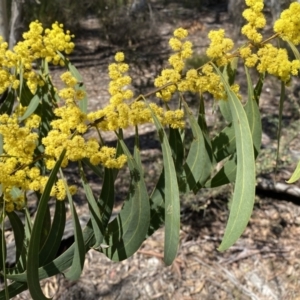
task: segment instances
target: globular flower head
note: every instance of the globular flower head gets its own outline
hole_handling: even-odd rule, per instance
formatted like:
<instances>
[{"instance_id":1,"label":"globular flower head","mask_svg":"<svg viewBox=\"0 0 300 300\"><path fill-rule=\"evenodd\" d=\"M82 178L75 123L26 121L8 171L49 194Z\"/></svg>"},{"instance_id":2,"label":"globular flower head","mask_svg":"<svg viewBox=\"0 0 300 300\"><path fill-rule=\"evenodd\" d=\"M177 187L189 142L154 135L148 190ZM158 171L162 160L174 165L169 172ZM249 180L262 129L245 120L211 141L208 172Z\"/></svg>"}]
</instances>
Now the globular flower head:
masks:
<instances>
[{"instance_id":1,"label":"globular flower head","mask_svg":"<svg viewBox=\"0 0 300 300\"><path fill-rule=\"evenodd\" d=\"M72 72L66 71L68 72L64 72L60 77L63 82L69 87L74 87L78 82L76 78L70 73Z\"/></svg>"},{"instance_id":2,"label":"globular flower head","mask_svg":"<svg viewBox=\"0 0 300 300\"><path fill-rule=\"evenodd\" d=\"M240 56L244 59L245 63L246 66L250 68L250 67L254 67L257 63L258 62L258 58L257 54L252 53L252 50L250 46L248 46L241 48L239 51Z\"/></svg>"},{"instance_id":3,"label":"globular flower head","mask_svg":"<svg viewBox=\"0 0 300 300\"><path fill-rule=\"evenodd\" d=\"M178 38L179 39L183 39L187 37L188 36L188 32L187 30L182 28L179 28L175 30L174 33L174 37Z\"/></svg>"},{"instance_id":4,"label":"globular flower head","mask_svg":"<svg viewBox=\"0 0 300 300\"><path fill-rule=\"evenodd\" d=\"M115 61L118 62L123 62L125 58L125 56L123 52L117 52L115 55Z\"/></svg>"},{"instance_id":5,"label":"globular flower head","mask_svg":"<svg viewBox=\"0 0 300 300\"><path fill-rule=\"evenodd\" d=\"M130 100L133 96L133 94L131 90L126 87L127 86L131 83L131 77L123 74L128 71L129 67L128 64L123 63L123 62L125 58L124 53L120 52L119 52L115 55L115 59L116 63L114 63L110 64L108 69L109 71L109 76L111 80L109 84L109 92L111 96L110 103L116 106L121 103L125 100Z\"/></svg>"},{"instance_id":6,"label":"globular flower head","mask_svg":"<svg viewBox=\"0 0 300 300\"><path fill-rule=\"evenodd\" d=\"M220 65L225 65L229 62L228 61L226 54L228 52L233 48L234 44L232 40L228 38L225 38L225 30L221 29L216 31L214 30L210 31L208 35L208 36L211 41L211 42L206 52L207 56L211 58L216 60L217 65L222 66Z\"/></svg>"},{"instance_id":7,"label":"globular flower head","mask_svg":"<svg viewBox=\"0 0 300 300\"><path fill-rule=\"evenodd\" d=\"M288 9L284 10L281 14L279 20L276 21L274 25L274 30L275 32L280 34L281 38L290 40L294 45L299 45L300 43L300 3L296 2L293 2Z\"/></svg>"},{"instance_id":8,"label":"globular flower head","mask_svg":"<svg viewBox=\"0 0 300 300\"><path fill-rule=\"evenodd\" d=\"M156 96L166 102L170 101L175 91L177 90L176 85L180 84L183 70L185 65L185 60L191 57L193 52L192 49L192 43L188 41L181 41L188 36L188 31L182 28L179 28L174 31L174 36L169 40L169 44L172 49L175 53L170 56L169 60L168 60L172 68L169 68L162 71L161 75L156 78L154 84L158 88L162 87L166 85L166 87L157 92Z\"/></svg>"},{"instance_id":9,"label":"globular flower head","mask_svg":"<svg viewBox=\"0 0 300 300\"><path fill-rule=\"evenodd\" d=\"M255 43L260 43L262 40L262 36L257 30L257 29L261 29L265 27L266 24L266 20L262 12L264 5L263 0L246 0L246 3L249 8L245 9L243 13L242 14L244 18L248 21L248 23L242 27L242 31L241 32L251 41Z\"/></svg>"},{"instance_id":10,"label":"globular flower head","mask_svg":"<svg viewBox=\"0 0 300 300\"><path fill-rule=\"evenodd\" d=\"M257 70L261 73L268 72L268 73L277 77L284 82L289 82L291 75L297 75L300 68L300 64L299 60L290 61L288 55L287 50L282 48L275 48L272 44L268 43L258 50L257 54L259 61L257 66Z\"/></svg>"}]
</instances>

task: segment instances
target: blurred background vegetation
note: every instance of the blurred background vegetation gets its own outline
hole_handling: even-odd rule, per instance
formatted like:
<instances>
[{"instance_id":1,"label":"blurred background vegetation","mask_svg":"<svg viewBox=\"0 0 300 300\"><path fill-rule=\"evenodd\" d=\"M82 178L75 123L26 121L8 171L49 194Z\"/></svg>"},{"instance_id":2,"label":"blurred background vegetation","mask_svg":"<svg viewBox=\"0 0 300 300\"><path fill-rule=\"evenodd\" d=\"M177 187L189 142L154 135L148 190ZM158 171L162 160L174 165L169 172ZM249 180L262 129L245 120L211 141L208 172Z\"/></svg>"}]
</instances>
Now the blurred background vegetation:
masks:
<instances>
[{"instance_id":1,"label":"blurred background vegetation","mask_svg":"<svg viewBox=\"0 0 300 300\"><path fill-rule=\"evenodd\" d=\"M113 23L115 18L126 18L131 17L132 21L140 16L137 15L147 15L151 9L151 4L159 2L162 5L166 5L172 3L180 3L184 7L201 9L203 0L162 0L158 1L140 0L84 0L68 0L64 1L56 0L52 1L40 0L30 0L28 1L24 1L24 26L28 25L31 21L37 19L42 22L44 26L49 26L55 21L65 24L70 30L74 31L78 30L80 20L90 15L98 16L101 23Z\"/></svg>"},{"instance_id":2,"label":"blurred background vegetation","mask_svg":"<svg viewBox=\"0 0 300 300\"><path fill-rule=\"evenodd\" d=\"M22 2L22 8L23 32L27 29L30 21L38 20L43 23L44 27L49 27L55 21L64 24L67 29L76 34L80 34L80 22L85 19L91 17L97 17L101 26L101 32L99 32L99 38L106 38L111 43L115 45L121 45L125 42L127 43L130 36L138 41L144 38L152 37L155 32L155 25L159 26L159 20L156 14L157 6L161 10L167 7L175 13L178 8L191 8L200 11L209 7L220 4L225 7L227 1L223 0L214 0L210 1L206 0L74 0L67 0L63 1L57 0L50 1L42 0L12 0ZM8 0L8 3L12 1Z\"/></svg>"}]
</instances>

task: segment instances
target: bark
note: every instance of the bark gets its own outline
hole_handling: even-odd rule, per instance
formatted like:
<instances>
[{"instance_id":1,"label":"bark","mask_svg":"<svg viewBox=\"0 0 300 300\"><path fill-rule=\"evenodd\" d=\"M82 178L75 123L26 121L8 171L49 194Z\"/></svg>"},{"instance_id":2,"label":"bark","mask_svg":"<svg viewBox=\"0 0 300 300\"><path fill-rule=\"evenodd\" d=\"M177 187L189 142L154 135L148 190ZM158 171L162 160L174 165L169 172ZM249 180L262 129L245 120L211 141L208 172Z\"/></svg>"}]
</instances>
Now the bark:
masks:
<instances>
[{"instance_id":1,"label":"bark","mask_svg":"<svg viewBox=\"0 0 300 300\"><path fill-rule=\"evenodd\" d=\"M9 32L9 48L12 49L15 44L21 39L23 31L24 31L23 16L23 9L21 0L12 0L11 9L10 29Z\"/></svg>"},{"instance_id":2,"label":"bark","mask_svg":"<svg viewBox=\"0 0 300 300\"><path fill-rule=\"evenodd\" d=\"M245 1L243 0L228 0L228 4L227 8L228 10L229 18L232 22L234 26L233 32L235 37L237 37L240 35L241 29L241 28L245 22L245 20L242 16L241 12L246 8Z\"/></svg>"},{"instance_id":3,"label":"bark","mask_svg":"<svg viewBox=\"0 0 300 300\"><path fill-rule=\"evenodd\" d=\"M8 14L7 0L0 0L0 36L2 36L5 41L8 41L9 31Z\"/></svg>"}]
</instances>

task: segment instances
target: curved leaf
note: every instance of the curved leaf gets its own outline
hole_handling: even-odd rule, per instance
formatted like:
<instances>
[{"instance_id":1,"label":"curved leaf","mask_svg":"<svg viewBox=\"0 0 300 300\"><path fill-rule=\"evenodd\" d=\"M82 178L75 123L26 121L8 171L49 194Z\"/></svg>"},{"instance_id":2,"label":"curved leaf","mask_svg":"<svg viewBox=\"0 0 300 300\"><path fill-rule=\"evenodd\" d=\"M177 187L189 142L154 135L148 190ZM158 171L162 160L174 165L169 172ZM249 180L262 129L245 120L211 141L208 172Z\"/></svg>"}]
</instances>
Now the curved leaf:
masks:
<instances>
[{"instance_id":1,"label":"curved leaf","mask_svg":"<svg viewBox=\"0 0 300 300\"><path fill-rule=\"evenodd\" d=\"M38 271L38 275L40 280L62 273L68 268L70 267L73 261L75 246L74 242L73 245L70 247L58 257L54 260L46 265L39 268ZM92 225L90 219L83 231L83 236L85 247L85 253L89 250L95 242ZM7 275L7 278L15 281L22 282L27 282L27 271L20 274Z\"/></svg>"},{"instance_id":2,"label":"curved leaf","mask_svg":"<svg viewBox=\"0 0 300 300\"><path fill-rule=\"evenodd\" d=\"M132 156L129 151L123 140L119 136L119 142L128 159L128 164L132 179L132 184L129 193L128 198L125 202L119 215L112 222L108 224L108 231L105 240L108 248L104 249L100 250L111 259L115 261L119 261L127 258L135 253L145 239L149 227L150 217L150 209L147 191L142 171L139 165Z\"/></svg>"},{"instance_id":3,"label":"curved leaf","mask_svg":"<svg viewBox=\"0 0 300 300\"><path fill-rule=\"evenodd\" d=\"M179 190L176 175L176 171L172 157L172 153L169 144L167 136L160 122L150 107L154 122L158 132L162 148L163 156L164 174L165 192L164 196L165 200L165 236L164 257L164 261L167 265L171 265L176 257L179 243L180 217L180 211Z\"/></svg>"},{"instance_id":4,"label":"curved leaf","mask_svg":"<svg viewBox=\"0 0 300 300\"><path fill-rule=\"evenodd\" d=\"M65 205L64 201L62 201L56 200L56 205L55 212L51 228L46 241L45 242L39 254L40 266L42 266L52 261L56 256L58 250L60 246L64 231L66 219L66 214Z\"/></svg>"},{"instance_id":5,"label":"curved leaf","mask_svg":"<svg viewBox=\"0 0 300 300\"><path fill-rule=\"evenodd\" d=\"M215 136L211 143L214 154L214 155L216 162L219 162L231 155L236 151L236 144L234 127L233 127L232 123L228 125L216 136Z\"/></svg>"},{"instance_id":6,"label":"curved leaf","mask_svg":"<svg viewBox=\"0 0 300 300\"><path fill-rule=\"evenodd\" d=\"M254 157L256 158L260 152L262 135L262 130L261 119L258 104L258 99L256 99L254 95L259 96L261 87L260 84L260 79L254 91L253 89L253 85L247 68L245 66L245 71L247 79L248 89L248 100L244 108L248 121L252 137L254 149ZM216 187L230 183L235 181L236 175L237 163L236 152L231 157L218 172L211 180L206 183L205 187ZM221 156L218 157L220 158L222 157L222 152L220 152ZM235 142L235 137L231 139ZM235 146L231 148L232 151L235 147ZM234 130L234 127L231 128Z\"/></svg>"},{"instance_id":7,"label":"curved leaf","mask_svg":"<svg viewBox=\"0 0 300 300\"><path fill-rule=\"evenodd\" d=\"M27 283L22 282L14 282L8 286L8 291L10 299L24 291L28 289ZM0 291L0 300L7 300L5 293L5 290L1 290L3 291Z\"/></svg>"},{"instance_id":8,"label":"curved leaf","mask_svg":"<svg viewBox=\"0 0 300 300\"><path fill-rule=\"evenodd\" d=\"M241 235L248 223L253 209L255 193L255 163L252 137L246 113L240 101L237 97L234 92L231 91L230 87L219 70L215 66L215 69L221 78L223 84L227 93L234 125L236 138L237 158L238 163L237 168L236 182L229 217L222 242L218 249L222 252L232 246Z\"/></svg>"},{"instance_id":9,"label":"curved leaf","mask_svg":"<svg viewBox=\"0 0 300 300\"><path fill-rule=\"evenodd\" d=\"M27 277L28 285L31 295L34 300L43 300L49 299L43 295L39 282L39 276L38 272L39 262L40 239L41 239L42 228L50 194L52 187L56 180L56 176L61 163L64 157L66 151L64 150L61 155L55 166L51 172L38 206L36 217L33 227L28 250L27 269L27 273L31 275Z\"/></svg>"},{"instance_id":10,"label":"curved leaf","mask_svg":"<svg viewBox=\"0 0 300 300\"><path fill-rule=\"evenodd\" d=\"M65 187L72 217L72 221L74 232L74 240L75 238L74 245L75 247L73 259L70 269L64 274L67 279L72 280L77 280L80 276L82 272L84 264L85 254L85 245L82 231L81 227L75 207L73 201L72 197L68 188L68 186L63 174L63 173L60 168L60 175L64 182Z\"/></svg>"},{"instance_id":11,"label":"curved leaf","mask_svg":"<svg viewBox=\"0 0 300 300\"><path fill-rule=\"evenodd\" d=\"M295 170L288 181L285 181L290 184L291 184L299 180L300 178L300 161L299 161Z\"/></svg>"},{"instance_id":12,"label":"curved leaf","mask_svg":"<svg viewBox=\"0 0 300 300\"><path fill-rule=\"evenodd\" d=\"M17 263L20 257L22 252L25 235L24 226L20 219L14 211L13 212L7 213L7 215L9 219L13 230L15 242L16 250L16 258L15 262Z\"/></svg>"},{"instance_id":13,"label":"curved leaf","mask_svg":"<svg viewBox=\"0 0 300 300\"><path fill-rule=\"evenodd\" d=\"M9 89L6 97L1 105L0 110L0 114L4 114L5 113L9 115L12 113L13 108L15 101L15 91L11 89Z\"/></svg>"},{"instance_id":14,"label":"curved leaf","mask_svg":"<svg viewBox=\"0 0 300 300\"><path fill-rule=\"evenodd\" d=\"M213 158L211 146L210 142L205 132L205 117L204 112L200 113L199 116L200 120L197 122L191 111L185 102L184 103L185 110L187 115L190 123L194 139L192 143L184 165L184 173L186 185L184 188L182 186L179 188L185 192L187 192L194 189L195 191L205 183L211 174ZM202 128L198 125L202 123Z\"/></svg>"},{"instance_id":15,"label":"curved leaf","mask_svg":"<svg viewBox=\"0 0 300 300\"><path fill-rule=\"evenodd\" d=\"M4 230L0 229L1 242L0 255L0 272L3 272L4 274L5 269L4 271L6 259L6 244L5 237L3 233L3 231ZM1 228L3 228L3 225L1 224L2 225Z\"/></svg>"},{"instance_id":16,"label":"curved leaf","mask_svg":"<svg viewBox=\"0 0 300 300\"><path fill-rule=\"evenodd\" d=\"M184 148L183 143L179 129L174 129L170 127L169 130L169 144L171 149L175 167L177 172L180 173L182 169L184 158Z\"/></svg>"},{"instance_id":17,"label":"curved leaf","mask_svg":"<svg viewBox=\"0 0 300 300\"><path fill-rule=\"evenodd\" d=\"M29 105L31 100L34 96L28 87L26 83L26 80L23 79L23 76L20 72L20 79L19 77L20 83L20 88L18 96L19 96L20 102L22 105L24 107Z\"/></svg>"},{"instance_id":18,"label":"curved leaf","mask_svg":"<svg viewBox=\"0 0 300 300\"><path fill-rule=\"evenodd\" d=\"M101 215L100 210L96 201L93 194L92 190L89 185L88 183L81 164L80 165L80 175L82 184L84 188L85 194L88 201L89 211L90 209L91 221L93 226L95 237L96 242L94 246L92 247L97 248L98 248L102 242L104 234L104 230L101 219ZM103 186L105 190L107 188L104 184Z\"/></svg>"},{"instance_id":19,"label":"curved leaf","mask_svg":"<svg viewBox=\"0 0 300 300\"><path fill-rule=\"evenodd\" d=\"M300 61L300 54L296 46L291 42L287 39L284 40L288 43L288 44L292 51L296 59Z\"/></svg>"},{"instance_id":20,"label":"curved leaf","mask_svg":"<svg viewBox=\"0 0 300 300\"><path fill-rule=\"evenodd\" d=\"M101 221L103 225L103 228L106 228L108 224L112 214L114 203L114 193L115 195L114 186L114 171L111 169L105 168L104 173L103 187L101 191L98 201L100 209L101 217Z\"/></svg>"},{"instance_id":21,"label":"curved leaf","mask_svg":"<svg viewBox=\"0 0 300 300\"><path fill-rule=\"evenodd\" d=\"M32 115L36 110L40 103L41 96L39 94L35 94L31 100L25 112L22 117L19 118L19 120L20 122L26 119Z\"/></svg>"},{"instance_id":22,"label":"curved leaf","mask_svg":"<svg viewBox=\"0 0 300 300\"><path fill-rule=\"evenodd\" d=\"M244 108L244 109L246 113L250 129L252 136L254 151L255 158L257 157L260 151L262 138L262 130L261 117L258 104L259 102L259 98L261 91L261 80L260 78L254 90L253 89L253 84L247 67L245 65L245 71L247 80L248 90L248 100Z\"/></svg>"},{"instance_id":23,"label":"curved leaf","mask_svg":"<svg viewBox=\"0 0 300 300\"><path fill-rule=\"evenodd\" d=\"M230 105L229 105L228 101L224 100L220 100L219 102L218 100L218 104L222 115L227 122L230 123L232 122L232 118L230 109Z\"/></svg>"},{"instance_id":24,"label":"curved leaf","mask_svg":"<svg viewBox=\"0 0 300 300\"><path fill-rule=\"evenodd\" d=\"M165 205L164 201L165 197L165 177L164 172L163 170L156 185L150 196L149 203L150 201L150 223L147 235L147 237L151 236L164 222L165 209Z\"/></svg>"},{"instance_id":25,"label":"curved leaf","mask_svg":"<svg viewBox=\"0 0 300 300\"><path fill-rule=\"evenodd\" d=\"M223 167L218 171L216 175L212 176L214 177L208 181L205 185L206 188L213 188L221 186L230 183L234 182L236 178L237 158L236 152L227 160Z\"/></svg>"}]
</instances>

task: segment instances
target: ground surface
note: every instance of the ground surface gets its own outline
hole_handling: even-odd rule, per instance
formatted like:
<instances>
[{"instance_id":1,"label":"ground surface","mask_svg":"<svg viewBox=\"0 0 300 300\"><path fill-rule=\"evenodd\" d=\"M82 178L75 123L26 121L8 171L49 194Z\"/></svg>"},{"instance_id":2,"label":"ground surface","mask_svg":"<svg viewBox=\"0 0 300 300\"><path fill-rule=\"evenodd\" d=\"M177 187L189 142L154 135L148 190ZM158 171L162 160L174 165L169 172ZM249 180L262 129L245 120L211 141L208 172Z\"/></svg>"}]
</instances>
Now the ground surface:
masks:
<instances>
[{"instance_id":1,"label":"ground surface","mask_svg":"<svg viewBox=\"0 0 300 300\"><path fill-rule=\"evenodd\" d=\"M286 191L285 180L289 178L300 152L299 137L297 131L299 116L297 86L299 79L288 91L288 95L284 110L284 127L277 181L277 187L282 193L276 193L269 174L274 171L276 128L278 121L279 90L275 80L269 79L263 90L261 102L262 118L264 126L263 149L258 161L258 177L259 181L258 194L254 212L249 225L244 234L234 246L223 254L216 250L220 243L228 215L227 202L231 187L216 191L207 191L183 200L181 231L181 240L178 256L172 266L166 267L162 261L164 232L163 228L157 231L152 237L145 241L141 248L132 258L120 263L112 263L104 255L94 251L88 251L83 276L76 282L68 282L61 275L42 282L43 290L47 296L54 296L54 299L116 299L120 300L131 299L187 299L300 299L300 195L296 185ZM189 29L191 39L194 43L196 53L203 54L208 44L207 33L210 29L224 28L230 33L233 27L228 21L228 15L220 9L220 15L216 14L216 9L199 12L170 5L164 8L158 5L153 7L154 12L159 13L145 32L145 37L121 41L129 46L125 51L131 64L134 87L137 93L147 92L154 77L162 67L162 61L168 57L167 42L175 28L181 26ZM106 70L108 63L112 61L113 53L124 48L114 45L106 39L100 39L101 29L96 19L90 18L82 22L82 35L77 38L78 49L71 59L79 69L87 88L90 101L89 109L93 110L102 107L108 100L107 86L109 81ZM160 170L161 154L153 132L153 126L143 126L143 148L142 155L150 184L151 178L155 178ZM207 102L207 120L211 129L218 120L218 114L213 114L211 102ZM78 200L78 211L82 214L88 213L82 196ZM121 178L118 184L121 197L126 180ZM59 81L60 70L53 70L53 76L55 83ZM25 292L14 299L30 299L29 293ZM246 89L241 77L242 93ZM113 140L114 136L108 135L106 140ZM102 188L95 183L96 190ZM131 131L126 134L130 137Z\"/></svg>"}]
</instances>

